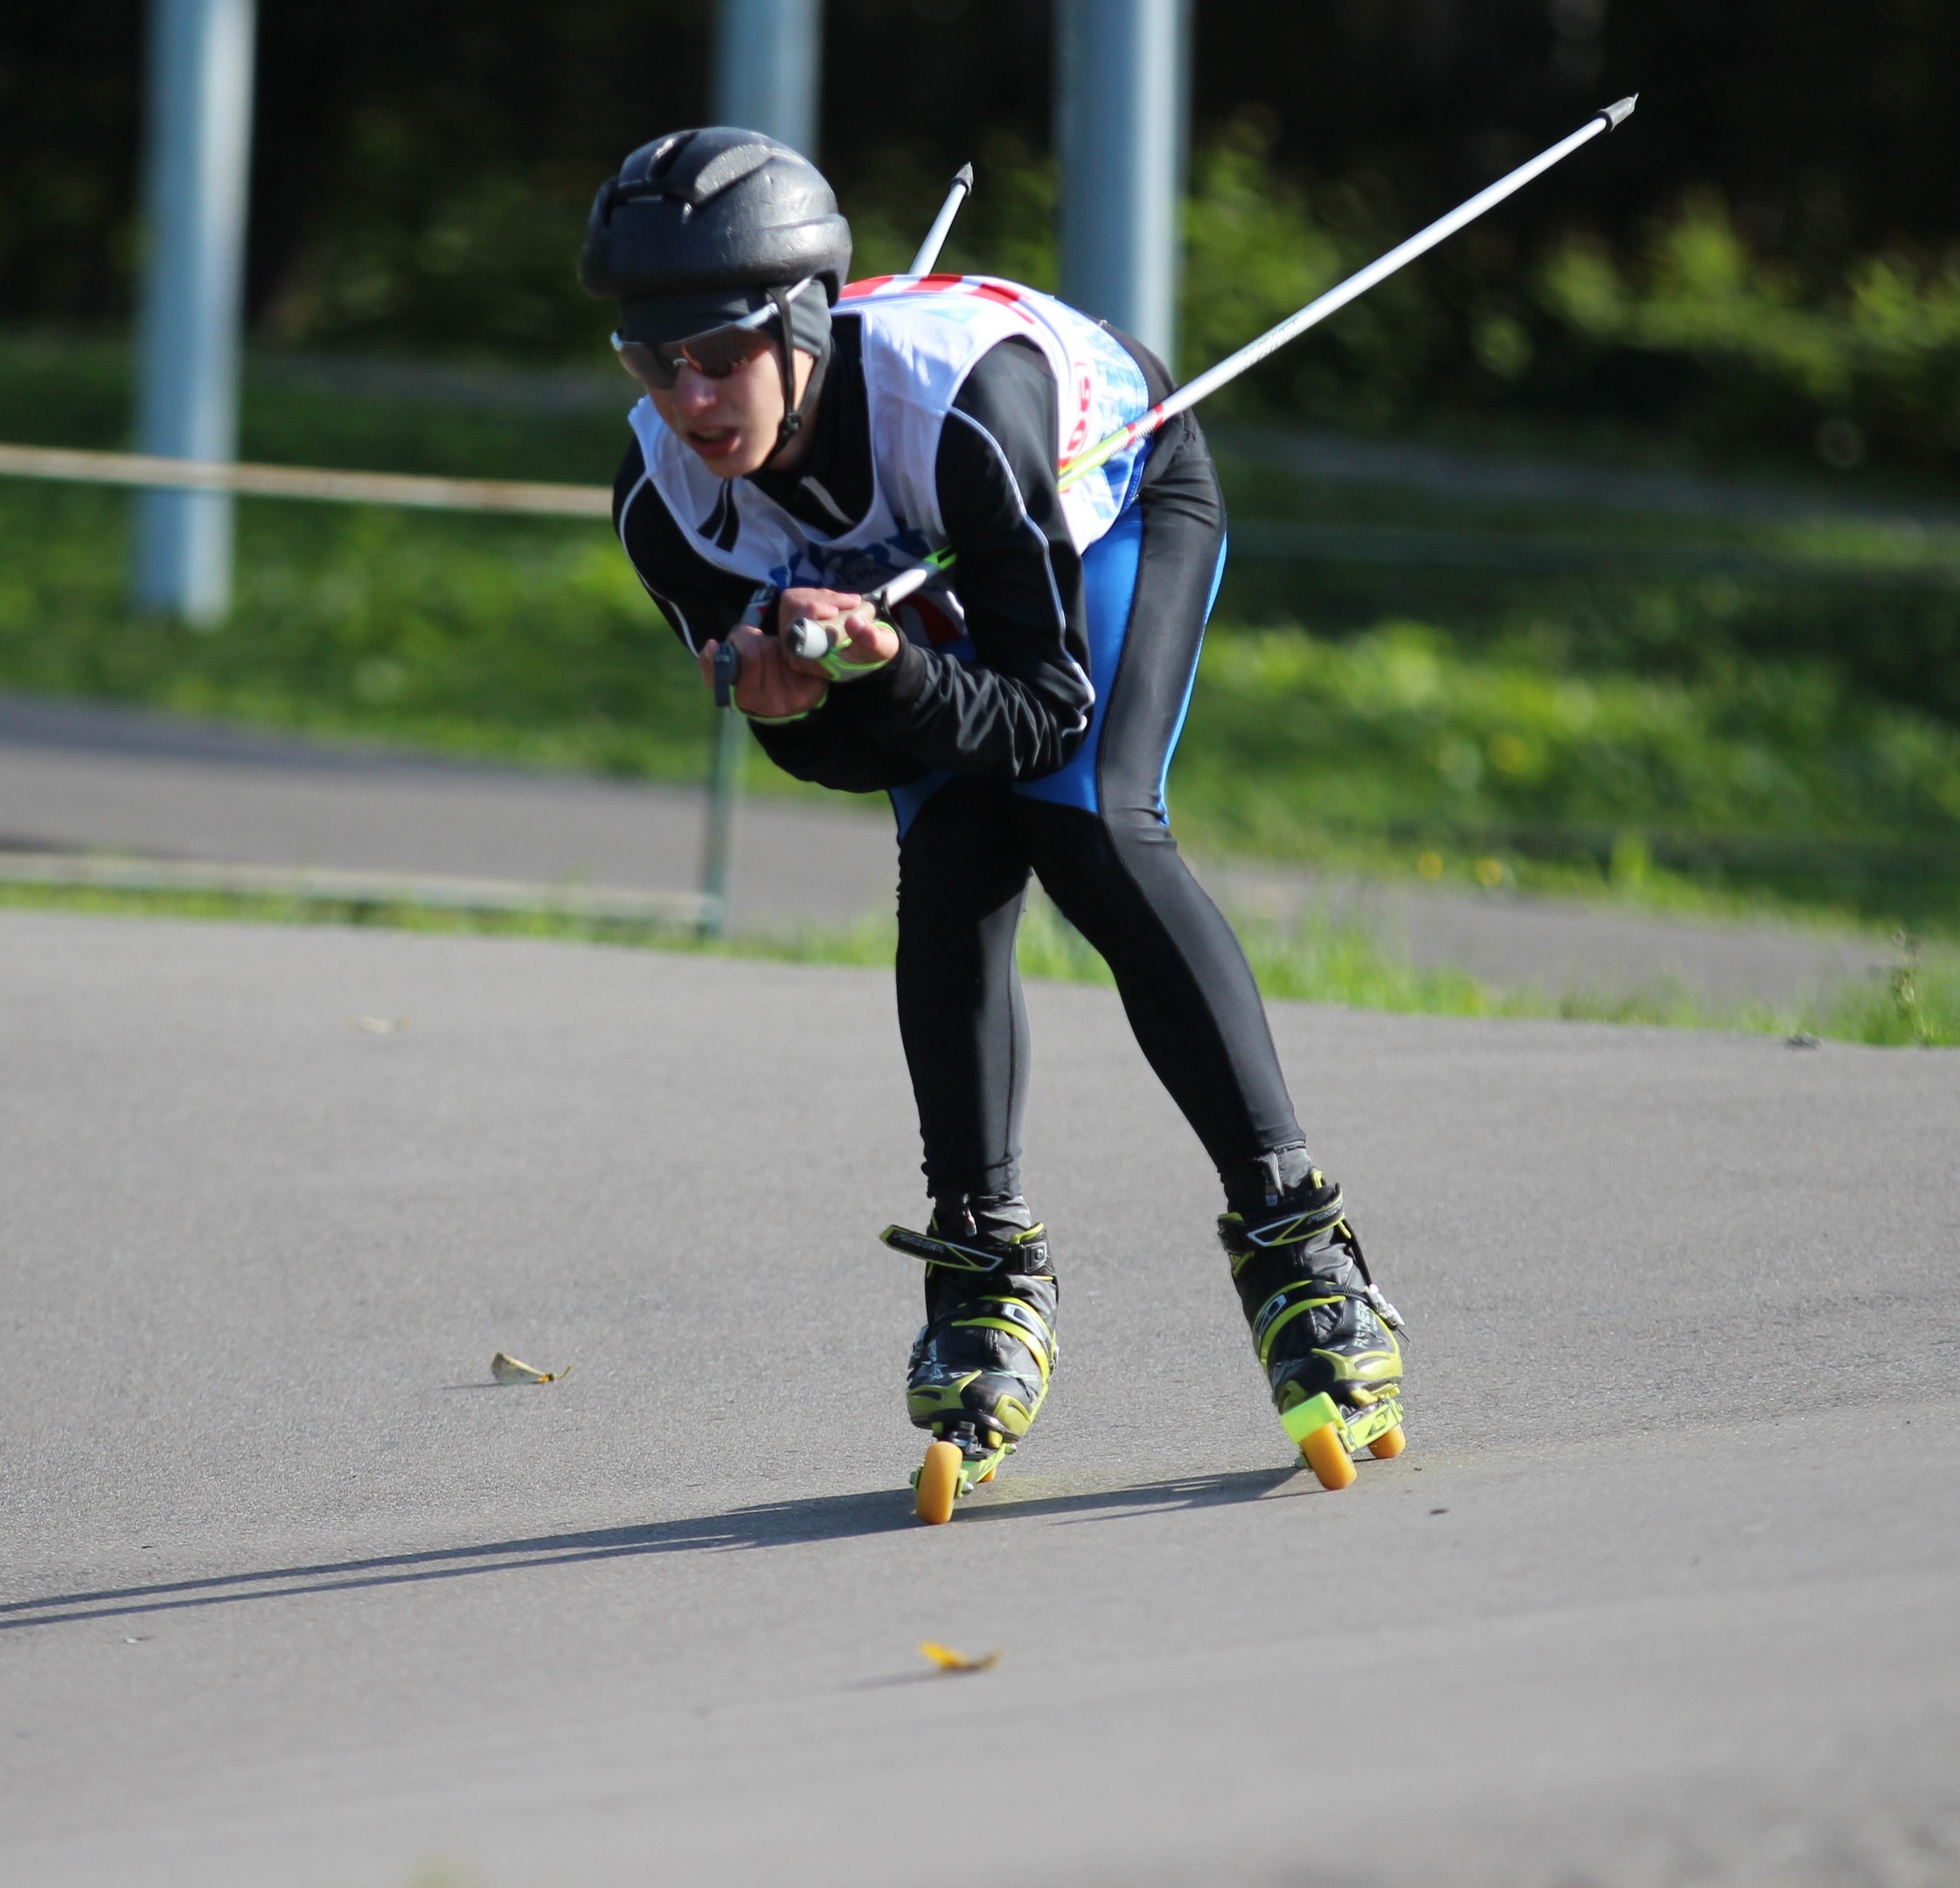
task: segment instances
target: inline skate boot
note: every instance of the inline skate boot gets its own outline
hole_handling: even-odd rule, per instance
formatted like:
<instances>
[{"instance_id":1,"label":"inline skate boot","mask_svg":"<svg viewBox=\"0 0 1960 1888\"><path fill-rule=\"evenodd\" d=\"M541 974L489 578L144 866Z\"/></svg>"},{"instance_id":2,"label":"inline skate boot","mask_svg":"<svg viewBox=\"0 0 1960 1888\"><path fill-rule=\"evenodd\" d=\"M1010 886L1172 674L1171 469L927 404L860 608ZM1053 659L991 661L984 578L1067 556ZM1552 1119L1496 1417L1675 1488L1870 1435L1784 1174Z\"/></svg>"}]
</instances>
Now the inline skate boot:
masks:
<instances>
[{"instance_id":1,"label":"inline skate boot","mask_svg":"<svg viewBox=\"0 0 1960 1888\"><path fill-rule=\"evenodd\" d=\"M1344 1489L1356 1478L1352 1455L1365 1447L1376 1457L1393 1457L1406 1447L1400 1398L1402 1319L1373 1283L1338 1187L1314 1168L1283 1184L1275 1162L1263 1204L1221 1214L1218 1231L1282 1425L1326 1489Z\"/></svg>"},{"instance_id":2,"label":"inline skate boot","mask_svg":"<svg viewBox=\"0 0 1960 1888\"><path fill-rule=\"evenodd\" d=\"M949 1519L956 1497L992 1477L1001 1461L1026 1437L1046 1396L1057 1352L1055 1329L1060 1284L1052 1272L1045 1228L1029 1223L1025 1204L1016 1200L956 1211L936 1210L926 1234L889 1226L880 1237L893 1249L926 1260L926 1321L913 1345L907 1369L907 1399L909 1419L935 1437L914 1481L920 1518L936 1523Z\"/></svg>"}]
</instances>

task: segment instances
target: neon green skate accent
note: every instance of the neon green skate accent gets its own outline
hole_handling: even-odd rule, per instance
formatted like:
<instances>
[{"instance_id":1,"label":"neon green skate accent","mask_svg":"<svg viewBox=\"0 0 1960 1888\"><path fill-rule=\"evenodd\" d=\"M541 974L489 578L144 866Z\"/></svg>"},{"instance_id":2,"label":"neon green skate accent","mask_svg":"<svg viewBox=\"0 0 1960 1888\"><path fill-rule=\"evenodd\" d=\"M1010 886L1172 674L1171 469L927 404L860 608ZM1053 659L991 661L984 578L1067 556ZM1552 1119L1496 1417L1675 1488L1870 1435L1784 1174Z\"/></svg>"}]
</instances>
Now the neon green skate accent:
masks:
<instances>
[{"instance_id":1,"label":"neon green skate accent","mask_svg":"<svg viewBox=\"0 0 1960 1888\"><path fill-rule=\"evenodd\" d=\"M1282 1426L1297 1448L1310 1434L1331 1423L1338 1429L1344 1446L1352 1454L1364 1448L1404 1421L1402 1407L1398 1399L1386 1396L1365 1407L1344 1413L1324 1392L1298 1404L1280 1414Z\"/></svg>"},{"instance_id":2,"label":"neon green skate accent","mask_svg":"<svg viewBox=\"0 0 1960 1888\"><path fill-rule=\"evenodd\" d=\"M1002 1297L977 1301L983 1304L992 1303L1009 1308L1008 1314L956 1319L954 1329L991 1329L1016 1338L1035 1360L1044 1388L1049 1380L1056 1349L1053 1332L1043 1319L1018 1299ZM1018 1311L1020 1318L1011 1315Z\"/></svg>"},{"instance_id":3,"label":"neon green skate accent","mask_svg":"<svg viewBox=\"0 0 1960 1888\"><path fill-rule=\"evenodd\" d=\"M1218 1225L1227 1244L1233 1274L1235 1278L1248 1262L1265 1250L1305 1240L1325 1230L1346 1233L1344 1197L1337 1188L1332 1198L1294 1218L1262 1227L1256 1236L1248 1232L1243 1214L1229 1211L1219 1216ZM1313 1170L1307 1178L1315 1188L1326 1184L1319 1170Z\"/></svg>"},{"instance_id":4,"label":"neon green skate accent","mask_svg":"<svg viewBox=\"0 0 1960 1888\"><path fill-rule=\"evenodd\" d=\"M970 1422L977 1428L991 1428L1015 1443L1025 1439L1046 1399L1046 1382L1030 1406L1010 1394L999 1398L990 1413L968 1406L963 1392L983 1372L976 1371L952 1383L908 1390L907 1399L908 1418L915 1426L939 1431L939 1426Z\"/></svg>"},{"instance_id":5,"label":"neon green skate accent","mask_svg":"<svg viewBox=\"0 0 1960 1888\"><path fill-rule=\"evenodd\" d=\"M953 1382L908 1389L907 1399L908 1414L914 1426L926 1426L941 1416L954 1420L963 1419L976 1413L968 1409L963 1399L963 1391L983 1373L977 1370Z\"/></svg>"},{"instance_id":6,"label":"neon green skate accent","mask_svg":"<svg viewBox=\"0 0 1960 1888\"><path fill-rule=\"evenodd\" d=\"M948 1270L990 1273L999 1270L998 1256L962 1245L958 1241L936 1235L921 1234L894 1224L886 1227L879 1236L881 1241L893 1249ZM1017 1247L1045 1237L1045 1225L1038 1224L1024 1232L1017 1232L1008 1243Z\"/></svg>"},{"instance_id":7,"label":"neon green skate accent","mask_svg":"<svg viewBox=\"0 0 1960 1888\"><path fill-rule=\"evenodd\" d=\"M1285 1431L1296 1447L1303 1443L1308 1435L1331 1423L1344 1426L1339 1411L1330 1396L1324 1392L1305 1400L1282 1413L1281 1419Z\"/></svg>"},{"instance_id":8,"label":"neon green skate accent","mask_svg":"<svg viewBox=\"0 0 1960 1888\"><path fill-rule=\"evenodd\" d=\"M1393 1397L1382 1399L1364 1409L1348 1413L1344 1422L1346 1443L1352 1453L1361 1450L1403 1422L1403 1413L1400 1401Z\"/></svg>"},{"instance_id":9,"label":"neon green skate accent","mask_svg":"<svg viewBox=\"0 0 1960 1888\"><path fill-rule=\"evenodd\" d=\"M1027 1334L1018 1327L1003 1319L983 1317L955 1321L954 1329L989 1329L999 1330L1018 1338L1034 1358L1043 1382L1046 1382L1051 1373L1051 1366L1048 1360L1037 1347L1028 1342Z\"/></svg>"},{"instance_id":10,"label":"neon green skate accent","mask_svg":"<svg viewBox=\"0 0 1960 1888\"><path fill-rule=\"evenodd\" d=\"M1391 1349L1350 1353L1318 1349L1312 1354L1332 1366L1337 1381L1392 1389L1399 1383L1403 1371L1400 1349L1390 1337Z\"/></svg>"},{"instance_id":11,"label":"neon green skate accent","mask_svg":"<svg viewBox=\"0 0 1960 1888\"><path fill-rule=\"evenodd\" d=\"M1317 1307L1340 1303L1339 1295L1303 1297L1292 1303L1266 1328L1261 1339L1259 1358L1262 1368L1268 1365L1274 1338L1286 1325L1299 1315ZM1283 1292L1296 1288L1290 1285L1282 1288Z\"/></svg>"}]
</instances>

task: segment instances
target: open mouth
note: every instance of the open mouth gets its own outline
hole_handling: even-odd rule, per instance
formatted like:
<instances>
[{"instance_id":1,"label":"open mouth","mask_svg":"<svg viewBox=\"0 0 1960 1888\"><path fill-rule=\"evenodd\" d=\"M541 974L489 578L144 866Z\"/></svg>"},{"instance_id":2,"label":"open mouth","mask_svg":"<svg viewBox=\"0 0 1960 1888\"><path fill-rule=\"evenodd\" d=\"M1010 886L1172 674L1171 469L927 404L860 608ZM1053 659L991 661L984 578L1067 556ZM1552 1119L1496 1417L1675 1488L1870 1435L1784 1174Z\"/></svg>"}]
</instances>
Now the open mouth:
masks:
<instances>
[{"instance_id":1,"label":"open mouth","mask_svg":"<svg viewBox=\"0 0 1960 1888\"><path fill-rule=\"evenodd\" d=\"M740 429L733 427L686 429L685 436L690 447L704 458L717 458L726 455L737 448L740 439Z\"/></svg>"}]
</instances>

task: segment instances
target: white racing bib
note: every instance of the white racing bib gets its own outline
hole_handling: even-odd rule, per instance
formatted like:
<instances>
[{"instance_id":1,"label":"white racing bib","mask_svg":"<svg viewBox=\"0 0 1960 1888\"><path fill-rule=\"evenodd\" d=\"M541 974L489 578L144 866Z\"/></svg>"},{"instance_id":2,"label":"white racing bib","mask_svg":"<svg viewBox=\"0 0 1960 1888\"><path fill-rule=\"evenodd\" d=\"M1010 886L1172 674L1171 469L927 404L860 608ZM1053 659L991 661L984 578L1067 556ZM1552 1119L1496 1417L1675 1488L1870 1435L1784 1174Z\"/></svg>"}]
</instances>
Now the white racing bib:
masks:
<instances>
[{"instance_id":1,"label":"white racing bib","mask_svg":"<svg viewBox=\"0 0 1960 1888\"><path fill-rule=\"evenodd\" d=\"M748 479L724 480L714 475L642 399L629 416L653 488L702 559L758 586L810 586L865 593L948 544L934 479L942 427L966 376L983 354L1011 337L1033 342L1048 359L1059 388L1057 465L1142 414L1150 402L1143 376L1132 357L1102 327L1051 296L990 277L878 277L848 286L832 317L860 324L874 493L862 520L830 538L781 509ZM1100 539L1134 497L1147 442L1137 442L1061 495L1064 518L1078 552ZM970 658L962 608L949 580L939 578L897 607L899 623L912 640Z\"/></svg>"}]
</instances>

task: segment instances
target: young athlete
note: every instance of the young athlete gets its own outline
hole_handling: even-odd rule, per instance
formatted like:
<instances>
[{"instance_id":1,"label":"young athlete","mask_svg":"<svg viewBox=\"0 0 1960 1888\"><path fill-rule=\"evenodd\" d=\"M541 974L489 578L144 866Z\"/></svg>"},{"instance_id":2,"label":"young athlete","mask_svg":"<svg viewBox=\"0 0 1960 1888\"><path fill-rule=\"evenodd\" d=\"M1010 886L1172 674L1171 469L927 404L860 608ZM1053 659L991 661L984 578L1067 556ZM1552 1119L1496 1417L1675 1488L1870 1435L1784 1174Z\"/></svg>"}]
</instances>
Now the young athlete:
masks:
<instances>
[{"instance_id":1,"label":"young athlete","mask_svg":"<svg viewBox=\"0 0 1960 1888\"><path fill-rule=\"evenodd\" d=\"M597 195L580 262L585 288L619 300L618 357L644 389L615 491L615 529L642 580L709 678L724 641L740 656L734 700L773 761L801 780L892 798L899 838L898 1010L920 1117L932 1215L927 1236L891 1230L889 1242L925 1260L926 1322L910 1354L909 1416L973 1461L1025 1436L1048 1389L1059 1290L1047 1237L1022 1197L1018 1170L1029 1043L1013 943L1030 873L1109 964L1140 1046L1220 1170L1227 1207L1218 1225L1277 1408L1339 1410L1329 1433L1389 1454L1400 1448L1398 1319L1373 1286L1338 1188L1313 1167L1288 1095L1255 982L1229 926L1186 871L1169 828L1162 794L1225 556L1224 505L1202 434L1189 413L1062 491L1057 464L1135 418L1172 386L1164 365L1135 341L1042 294L985 277L876 278L845 287L851 236L823 176L797 153L756 133L722 127L664 135L634 152ZM862 595L948 546L953 568L884 618ZM841 620L842 642L824 660L792 656L779 635L798 615ZM1324 1482L1352 1479L1345 1448L1308 1454Z\"/></svg>"}]
</instances>

